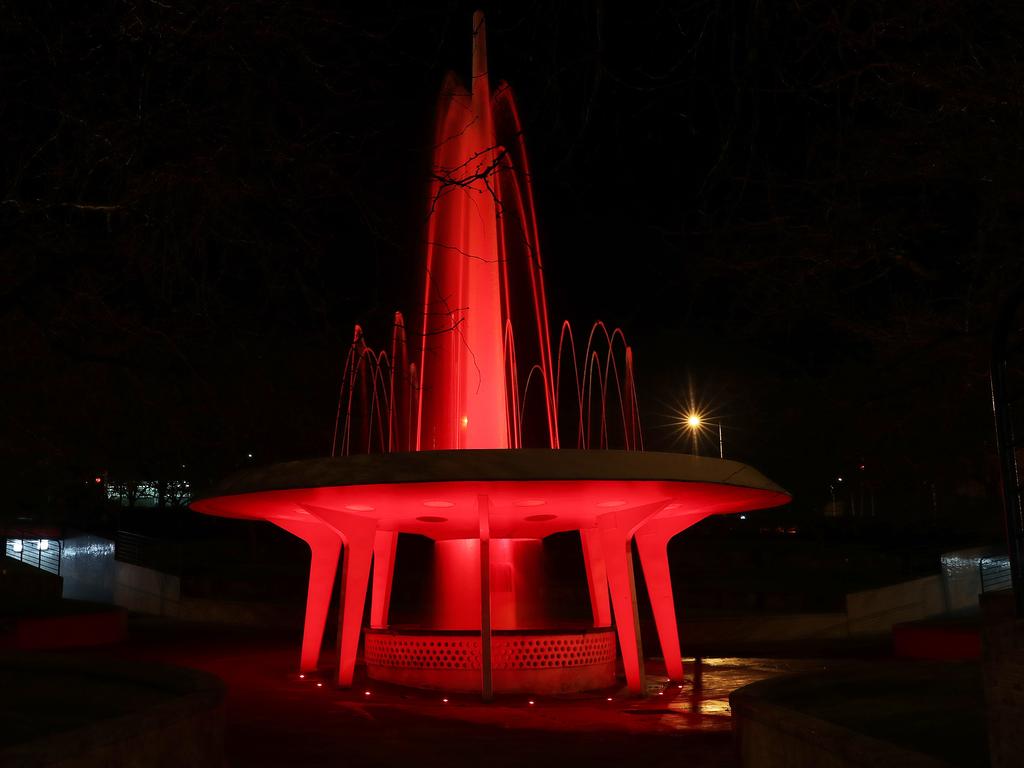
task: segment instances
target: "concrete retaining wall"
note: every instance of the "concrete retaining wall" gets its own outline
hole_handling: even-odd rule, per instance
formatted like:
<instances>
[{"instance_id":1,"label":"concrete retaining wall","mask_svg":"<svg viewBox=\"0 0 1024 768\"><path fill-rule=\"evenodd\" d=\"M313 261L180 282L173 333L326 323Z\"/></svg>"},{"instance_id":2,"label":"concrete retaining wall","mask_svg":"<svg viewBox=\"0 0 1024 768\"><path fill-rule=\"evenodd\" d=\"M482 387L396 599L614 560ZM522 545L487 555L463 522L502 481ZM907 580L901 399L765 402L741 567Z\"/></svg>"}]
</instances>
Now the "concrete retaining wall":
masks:
<instances>
[{"instance_id":1,"label":"concrete retaining wall","mask_svg":"<svg viewBox=\"0 0 1024 768\"><path fill-rule=\"evenodd\" d=\"M730 695L734 736L740 765L744 768L950 768L948 763L877 739L799 711L772 700L773 695L779 685L790 685L795 678L809 676L792 676L788 678L769 680L743 687Z\"/></svg>"},{"instance_id":2,"label":"concrete retaining wall","mask_svg":"<svg viewBox=\"0 0 1024 768\"><path fill-rule=\"evenodd\" d=\"M918 620L946 613L947 607L944 584L941 576L935 575L874 589L848 594L846 600L846 610L849 634L853 636L860 635L883 634L890 632L894 624Z\"/></svg>"}]
</instances>

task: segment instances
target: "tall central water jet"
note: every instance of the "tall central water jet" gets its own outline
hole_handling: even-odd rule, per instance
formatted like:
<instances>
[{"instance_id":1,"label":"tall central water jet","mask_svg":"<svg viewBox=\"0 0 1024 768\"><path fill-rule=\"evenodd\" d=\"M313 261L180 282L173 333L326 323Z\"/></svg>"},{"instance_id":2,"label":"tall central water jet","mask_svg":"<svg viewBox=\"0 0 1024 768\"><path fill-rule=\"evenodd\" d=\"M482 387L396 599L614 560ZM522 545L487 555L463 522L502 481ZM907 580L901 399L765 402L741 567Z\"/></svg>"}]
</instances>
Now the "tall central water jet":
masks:
<instances>
[{"instance_id":1,"label":"tall central water jet","mask_svg":"<svg viewBox=\"0 0 1024 768\"><path fill-rule=\"evenodd\" d=\"M469 89L450 74L439 101L427 237L422 318L416 327L419 348L408 354L404 319L397 314L389 353L371 351L358 327L345 365L331 458L283 464L240 473L191 506L207 514L268 521L303 539L312 551L301 659L302 671L316 670L340 553L344 549L336 676L340 686L352 685L372 562L373 578L364 656L368 676L397 683L450 690L561 692L607 687L614 682L617 638L629 690L644 692L644 668L633 568L633 546L639 555L669 676L681 680L683 672L667 553L670 538L709 515L743 512L787 503L789 494L752 469L733 461L641 451L630 351L620 331L596 323L580 358L565 323L553 357L530 179L519 118L508 86L490 90L482 14L474 17L473 70ZM594 624L588 628L562 626L545 611L540 553L542 538L562 532L579 532ZM435 541L434 608L431 618L414 628L389 626L389 602L399 534L423 535ZM578 450L591 447L610 448L615 432L625 450ZM561 433L575 448L562 447Z\"/></svg>"},{"instance_id":2,"label":"tall central water jet","mask_svg":"<svg viewBox=\"0 0 1024 768\"><path fill-rule=\"evenodd\" d=\"M419 411L416 447L421 450L522 447L513 361L508 358L513 333L523 342L525 326L532 325L533 357L539 368L551 449L558 447L547 311L531 188L521 127L509 87L503 84L492 94L488 69L483 15L474 16L472 75L468 91L452 73L445 80L438 107L427 241ZM523 323L512 306L512 289L526 288L529 323Z\"/></svg>"},{"instance_id":3,"label":"tall central water jet","mask_svg":"<svg viewBox=\"0 0 1024 768\"><path fill-rule=\"evenodd\" d=\"M521 128L509 86L503 84L492 94L488 70L484 18L479 11L474 17L472 74L468 90L452 72L445 80L438 103L426 249L417 439L417 450L520 448L522 441L514 352L516 338L530 337L542 389L549 448L558 448L543 276ZM538 604L541 540L496 541L491 545L492 567L508 577L500 579L492 596L492 625L498 629L520 628L543 621L543 606ZM478 536L470 540L444 540L435 545L434 626L440 629L478 629L480 625L479 595L476 588L480 554ZM512 284L529 292L525 323L512 303Z\"/></svg>"}]
</instances>

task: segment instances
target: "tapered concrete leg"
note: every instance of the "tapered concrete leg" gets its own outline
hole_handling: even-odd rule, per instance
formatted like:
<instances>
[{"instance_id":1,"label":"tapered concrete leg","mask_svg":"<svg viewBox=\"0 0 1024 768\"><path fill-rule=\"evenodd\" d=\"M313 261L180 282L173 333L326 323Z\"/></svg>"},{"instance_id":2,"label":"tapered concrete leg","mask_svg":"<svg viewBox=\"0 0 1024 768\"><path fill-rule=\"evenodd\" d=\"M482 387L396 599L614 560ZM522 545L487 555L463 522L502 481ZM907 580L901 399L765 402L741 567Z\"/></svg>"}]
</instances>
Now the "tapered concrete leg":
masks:
<instances>
[{"instance_id":1,"label":"tapered concrete leg","mask_svg":"<svg viewBox=\"0 0 1024 768\"><path fill-rule=\"evenodd\" d=\"M320 522L305 522L293 520L274 520L275 524L305 541L311 550L311 560L300 663L300 671L313 672L317 669L331 596L341 550L342 540L334 530Z\"/></svg>"},{"instance_id":2,"label":"tapered concrete leg","mask_svg":"<svg viewBox=\"0 0 1024 768\"><path fill-rule=\"evenodd\" d=\"M612 618L608 587L608 579L600 532L596 529L585 529L580 532L583 553L595 627L610 627Z\"/></svg>"},{"instance_id":3,"label":"tapered concrete leg","mask_svg":"<svg viewBox=\"0 0 1024 768\"><path fill-rule=\"evenodd\" d=\"M388 624L388 616L394 569L394 563L397 541L397 533L390 531L376 531L373 550L373 576L371 596L370 626L374 628L386 628Z\"/></svg>"},{"instance_id":4,"label":"tapered concrete leg","mask_svg":"<svg viewBox=\"0 0 1024 768\"><path fill-rule=\"evenodd\" d=\"M601 530L603 549L618 639L622 655L628 690L635 694L642 694L644 690L644 680L643 657L636 600L635 585L629 534L617 528Z\"/></svg>"},{"instance_id":5,"label":"tapered concrete leg","mask_svg":"<svg viewBox=\"0 0 1024 768\"><path fill-rule=\"evenodd\" d=\"M681 681L684 676L673 593L667 555L667 537L652 535L646 536L641 533L637 534L636 541L645 580L652 607L659 639L666 666L667 674L671 680Z\"/></svg>"},{"instance_id":6,"label":"tapered concrete leg","mask_svg":"<svg viewBox=\"0 0 1024 768\"><path fill-rule=\"evenodd\" d=\"M351 687L359 641L374 543L374 530L345 532L346 540L343 567L341 603L339 626L339 645L338 686L344 688Z\"/></svg>"}]
</instances>

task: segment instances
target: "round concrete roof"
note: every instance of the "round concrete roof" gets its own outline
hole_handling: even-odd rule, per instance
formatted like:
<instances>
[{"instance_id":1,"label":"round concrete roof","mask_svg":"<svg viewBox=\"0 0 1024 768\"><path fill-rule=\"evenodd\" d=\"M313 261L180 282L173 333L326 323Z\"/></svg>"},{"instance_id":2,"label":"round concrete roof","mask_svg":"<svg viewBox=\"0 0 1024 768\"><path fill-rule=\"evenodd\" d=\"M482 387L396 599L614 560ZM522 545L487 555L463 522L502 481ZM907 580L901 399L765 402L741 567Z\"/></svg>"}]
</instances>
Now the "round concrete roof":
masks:
<instances>
[{"instance_id":1,"label":"round concrete roof","mask_svg":"<svg viewBox=\"0 0 1024 768\"><path fill-rule=\"evenodd\" d=\"M675 519L690 524L710 514L727 514L787 504L790 495L757 471L739 462L677 454L647 452L560 450L460 450L342 457L292 462L240 472L191 505L197 511L218 516L258 519L281 523L314 522L339 530L371 521L378 529L420 534L436 539L475 537L480 532L480 497L487 497L491 532L498 538L540 538L556 532L596 526L599 518L625 514L634 520Z\"/></svg>"},{"instance_id":2,"label":"round concrete roof","mask_svg":"<svg viewBox=\"0 0 1024 768\"><path fill-rule=\"evenodd\" d=\"M614 450L538 449L485 449L481 450L454 450L344 456L287 462L241 471L232 475L197 499L267 491L305 488L416 483L477 481L600 480L689 482L712 483L786 494L785 490L753 468L736 461L674 453Z\"/></svg>"}]
</instances>

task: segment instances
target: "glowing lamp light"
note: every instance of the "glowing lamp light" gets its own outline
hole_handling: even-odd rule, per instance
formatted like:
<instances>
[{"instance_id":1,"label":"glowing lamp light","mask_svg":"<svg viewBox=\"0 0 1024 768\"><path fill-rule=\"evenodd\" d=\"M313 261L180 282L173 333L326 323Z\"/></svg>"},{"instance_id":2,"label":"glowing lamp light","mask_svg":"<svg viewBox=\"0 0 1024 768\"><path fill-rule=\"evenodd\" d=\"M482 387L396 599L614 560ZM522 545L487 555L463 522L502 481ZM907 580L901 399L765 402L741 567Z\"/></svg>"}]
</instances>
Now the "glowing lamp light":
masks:
<instances>
[{"instance_id":1,"label":"glowing lamp light","mask_svg":"<svg viewBox=\"0 0 1024 768\"><path fill-rule=\"evenodd\" d=\"M47 551L49 548L49 540L43 539L38 541L38 547L40 551Z\"/></svg>"},{"instance_id":2,"label":"glowing lamp light","mask_svg":"<svg viewBox=\"0 0 1024 768\"><path fill-rule=\"evenodd\" d=\"M317 682L316 686L318 687L322 687L322 682Z\"/></svg>"},{"instance_id":3,"label":"glowing lamp light","mask_svg":"<svg viewBox=\"0 0 1024 768\"><path fill-rule=\"evenodd\" d=\"M371 691L367 691L369 690L363 692L365 696L369 696L371 695Z\"/></svg>"},{"instance_id":4,"label":"glowing lamp light","mask_svg":"<svg viewBox=\"0 0 1024 768\"><path fill-rule=\"evenodd\" d=\"M699 429L702 423L702 418L699 414L691 413L686 418L686 424L688 428L693 429Z\"/></svg>"},{"instance_id":5,"label":"glowing lamp light","mask_svg":"<svg viewBox=\"0 0 1024 768\"><path fill-rule=\"evenodd\" d=\"M449 699L447 698L443 698L442 701L444 703L448 703L449 701Z\"/></svg>"},{"instance_id":6,"label":"glowing lamp light","mask_svg":"<svg viewBox=\"0 0 1024 768\"><path fill-rule=\"evenodd\" d=\"M529 699L528 704L531 705L531 706L535 704L535 702L534 700L530 700Z\"/></svg>"},{"instance_id":7,"label":"glowing lamp light","mask_svg":"<svg viewBox=\"0 0 1024 768\"><path fill-rule=\"evenodd\" d=\"M13 551L16 553L21 553L23 550L23 543L21 539L16 539L13 543Z\"/></svg>"},{"instance_id":8,"label":"glowing lamp light","mask_svg":"<svg viewBox=\"0 0 1024 768\"><path fill-rule=\"evenodd\" d=\"M608 697L606 700L610 702L613 701L613 697Z\"/></svg>"},{"instance_id":9,"label":"glowing lamp light","mask_svg":"<svg viewBox=\"0 0 1024 768\"><path fill-rule=\"evenodd\" d=\"M465 429L468 427L469 420L468 416L462 416L460 422L462 428Z\"/></svg>"},{"instance_id":10,"label":"glowing lamp light","mask_svg":"<svg viewBox=\"0 0 1024 768\"><path fill-rule=\"evenodd\" d=\"M103 480L101 476L97 476L93 478L95 484L101 484Z\"/></svg>"},{"instance_id":11,"label":"glowing lamp light","mask_svg":"<svg viewBox=\"0 0 1024 768\"><path fill-rule=\"evenodd\" d=\"M746 520L747 518L745 514L740 514L739 519L742 520Z\"/></svg>"},{"instance_id":12,"label":"glowing lamp light","mask_svg":"<svg viewBox=\"0 0 1024 768\"><path fill-rule=\"evenodd\" d=\"M299 674L299 679L304 679L305 677L305 675L303 674Z\"/></svg>"}]
</instances>

